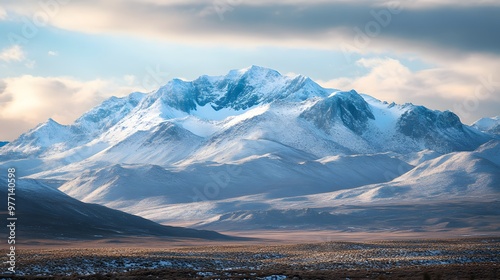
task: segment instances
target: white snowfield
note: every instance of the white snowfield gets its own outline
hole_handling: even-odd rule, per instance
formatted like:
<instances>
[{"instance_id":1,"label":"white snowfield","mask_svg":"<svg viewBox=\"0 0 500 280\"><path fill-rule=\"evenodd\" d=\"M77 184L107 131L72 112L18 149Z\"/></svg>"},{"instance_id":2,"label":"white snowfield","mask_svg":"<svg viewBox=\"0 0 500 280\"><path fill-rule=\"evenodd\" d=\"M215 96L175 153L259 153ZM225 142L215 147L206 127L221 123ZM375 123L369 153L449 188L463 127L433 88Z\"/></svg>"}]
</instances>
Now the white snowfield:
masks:
<instances>
[{"instance_id":1,"label":"white snowfield","mask_svg":"<svg viewBox=\"0 0 500 280\"><path fill-rule=\"evenodd\" d=\"M252 219L252 211L260 211L314 208L333 208L340 205L405 204L450 201L498 201L500 190L500 143L494 128L498 126L498 117L480 121L472 126L463 125L454 113L429 110L423 106L390 104L354 91L341 91L323 88L305 76L288 77L270 69L253 66L245 69L231 71L225 76L204 76L189 82L175 79L151 94L134 93L122 98L113 97L86 113L71 125L62 125L51 119L29 131L0 149L0 166L16 167L20 175L53 185L69 195L82 201L97 203L163 223L203 226L222 219ZM237 211L247 211L247 215L227 215Z\"/></svg>"}]
</instances>

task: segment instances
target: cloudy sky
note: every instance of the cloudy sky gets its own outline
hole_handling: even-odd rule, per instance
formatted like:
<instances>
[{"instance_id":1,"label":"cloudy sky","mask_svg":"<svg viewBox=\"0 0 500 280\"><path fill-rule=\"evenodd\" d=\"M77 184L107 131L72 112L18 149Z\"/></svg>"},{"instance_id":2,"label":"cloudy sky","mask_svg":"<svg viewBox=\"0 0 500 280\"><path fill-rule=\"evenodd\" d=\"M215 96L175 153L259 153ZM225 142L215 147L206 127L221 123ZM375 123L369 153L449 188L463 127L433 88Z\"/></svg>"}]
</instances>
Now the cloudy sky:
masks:
<instances>
[{"instance_id":1,"label":"cloudy sky","mask_svg":"<svg viewBox=\"0 0 500 280\"><path fill-rule=\"evenodd\" d=\"M434 109L455 111L467 125L481 117L500 115L500 0L415 0L411 1L353 0L284 0L280 1L246 0L107 0L2 0L0 12L0 140L11 140L51 117L62 124L68 124L83 113L110 96L122 96L133 91L149 92L173 78L194 79L202 74L222 75L231 70L257 65L275 69L284 74L293 73L307 75L325 87L347 90L353 89L390 102L421 104Z\"/></svg>"}]
</instances>

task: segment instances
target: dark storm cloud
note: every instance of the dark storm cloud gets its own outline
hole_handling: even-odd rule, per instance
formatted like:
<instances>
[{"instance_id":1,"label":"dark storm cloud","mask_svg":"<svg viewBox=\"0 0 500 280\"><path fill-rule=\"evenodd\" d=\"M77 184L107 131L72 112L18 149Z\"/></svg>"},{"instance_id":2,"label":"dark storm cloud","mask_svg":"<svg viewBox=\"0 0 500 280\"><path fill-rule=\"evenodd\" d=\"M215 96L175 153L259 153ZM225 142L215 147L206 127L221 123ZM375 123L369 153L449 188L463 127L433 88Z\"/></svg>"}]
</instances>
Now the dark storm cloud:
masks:
<instances>
[{"instance_id":1,"label":"dark storm cloud","mask_svg":"<svg viewBox=\"0 0 500 280\"><path fill-rule=\"evenodd\" d=\"M343 2L338 3L286 4L239 5L229 6L218 13L207 13L188 24L190 30L214 33L245 34L250 36L278 38L283 37L300 38L320 40L329 34L330 30L341 30L352 36L358 35L353 29L358 28L363 31L371 21L375 21L373 14L382 13L387 8L382 6L359 5ZM500 6L441 6L416 9L405 9L403 5L401 13L391 13L391 19L388 25L381 28L375 39L394 39L457 51L472 52L500 53ZM199 4L191 4L187 6L178 6L173 9L180 9L184 12L203 9L210 10L211 6L195 7ZM169 10L174 7L164 7Z\"/></svg>"},{"instance_id":2,"label":"dark storm cloud","mask_svg":"<svg viewBox=\"0 0 500 280\"><path fill-rule=\"evenodd\" d=\"M391 19L387 26L380 25L380 30L372 39L378 43L404 48L409 43L440 49L463 52L500 53L500 4L492 1L482 1L478 4L462 1L453 2L448 0L432 1L394 1L388 4L385 0L329 1L314 0L308 1L296 0L267 2L256 0L251 1L239 0L221 0L203 1L199 0L173 1L152 0L146 1L131 0L123 1L72 0L69 4L62 6L57 18L52 22L58 27L93 33L106 32L128 32L158 36L171 40L183 41L185 40L205 42L211 39L220 43L219 39L232 40L237 42L243 38L262 45L272 44L281 39L289 39L320 44L323 40L329 42L348 43L359 34L355 29L364 30L370 23L377 22L372 14L383 13L387 10L387 6L399 5L403 10L399 13L391 13ZM39 13L41 9L36 5L29 5L22 1L6 0L6 10L24 11L33 10L27 15ZM82 18L81 14L97 15Z\"/></svg>"},{"instance_id":3,"label":"dark storm cloud","mask_svg":"<svg viewBox=\"0 0 500 280\"><path fill-rule=\"evenodd\" d=\"M445 48L461 50L465 52L486 52L500 54L500 7L464 7L458 8L442 7L428 10L409 10L401 12L387 28L384 32L387 36L439 46Z\"/></svg>"}]
</instances>

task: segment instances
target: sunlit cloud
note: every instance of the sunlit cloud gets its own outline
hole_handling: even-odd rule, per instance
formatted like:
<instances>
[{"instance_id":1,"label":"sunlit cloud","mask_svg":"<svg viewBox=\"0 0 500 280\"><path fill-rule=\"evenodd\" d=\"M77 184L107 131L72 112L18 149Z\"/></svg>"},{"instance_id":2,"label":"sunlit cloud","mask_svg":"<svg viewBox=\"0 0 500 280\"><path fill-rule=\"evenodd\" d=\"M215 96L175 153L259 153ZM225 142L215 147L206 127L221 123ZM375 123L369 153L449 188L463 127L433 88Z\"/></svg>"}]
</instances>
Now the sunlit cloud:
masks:
<instances>
[{"instance_id":1,"label":"sunlit cloud","mask_svg":"<svg viewBox=\"0 0 500 280\"><path fill-rule=\"evenodd\" d=\"M3 20L7 18L7 13L1 6L0 8L0 20Z\"/></svg>"},{"instance_id":2,"label":"sunlit cloud","mask_svg":"<svg viewBox=\"0 0 500 280\"><path fill-rule=\"evenodd\" d=\"M21 61L25 59L25 55L20 45L14 45L1 50L0 51L0 61L8 62L15 61Z\"/></svg>"},{"instance_id":3,"label":"sunlit cloud","mask_svg":"<svg viewBox=\"0 0 500 280\"><path fill-rule=\"evenodd\" d=\"M65 77L37 77L29 75L0 80L0 122L2 125L2 139L14 139L39 123L51 118L63 124L70 124L77 118L92 107L100 103L107 98L111 96L122 96L135 90L133 88L120 86L113 81L109 81L98 79L90 81L80 81L73 78ZM11 128L6 130L6 125Z\"/></svg>"}]
</instances>

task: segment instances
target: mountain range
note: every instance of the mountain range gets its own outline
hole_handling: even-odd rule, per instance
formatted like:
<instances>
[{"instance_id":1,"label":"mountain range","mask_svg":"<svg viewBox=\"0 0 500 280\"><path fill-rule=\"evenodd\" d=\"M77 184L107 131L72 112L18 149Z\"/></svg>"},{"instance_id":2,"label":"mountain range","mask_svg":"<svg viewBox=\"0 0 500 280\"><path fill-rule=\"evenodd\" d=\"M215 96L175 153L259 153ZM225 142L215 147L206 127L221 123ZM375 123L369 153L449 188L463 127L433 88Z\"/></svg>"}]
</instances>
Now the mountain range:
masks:
<instances>
[{"instance_id":1,"label":"mountain range","mask_svg":"<svg viewBox=\"0 0 500 280\"><path fill-rule=\"evenodd\" d=\"M411 225L416 228L447 224L491 230L500 229L498 210L500 187L500 117L480 120L471 126L463 124L454 112L433 110L423 106L389 103L358 92L323 88L306 76L283 76L277 71L257 66L233 71L223 76L202 76L192 81L175 79L151 93L136 92L122 98L112 97L89 111L69 125L62 125L51 119L41 124L0 148L0 167L15 167L25 180L47 186L85 203L95 203L143 217L162 224L179 225L208 229L267 228L275 224L282 228L308 228L313 224L315 228L382 227L397 227L401 219L407 218L423 209L438 209ZM371 214L359 215L371 208Z\"/></svg>"}]
</instances>

